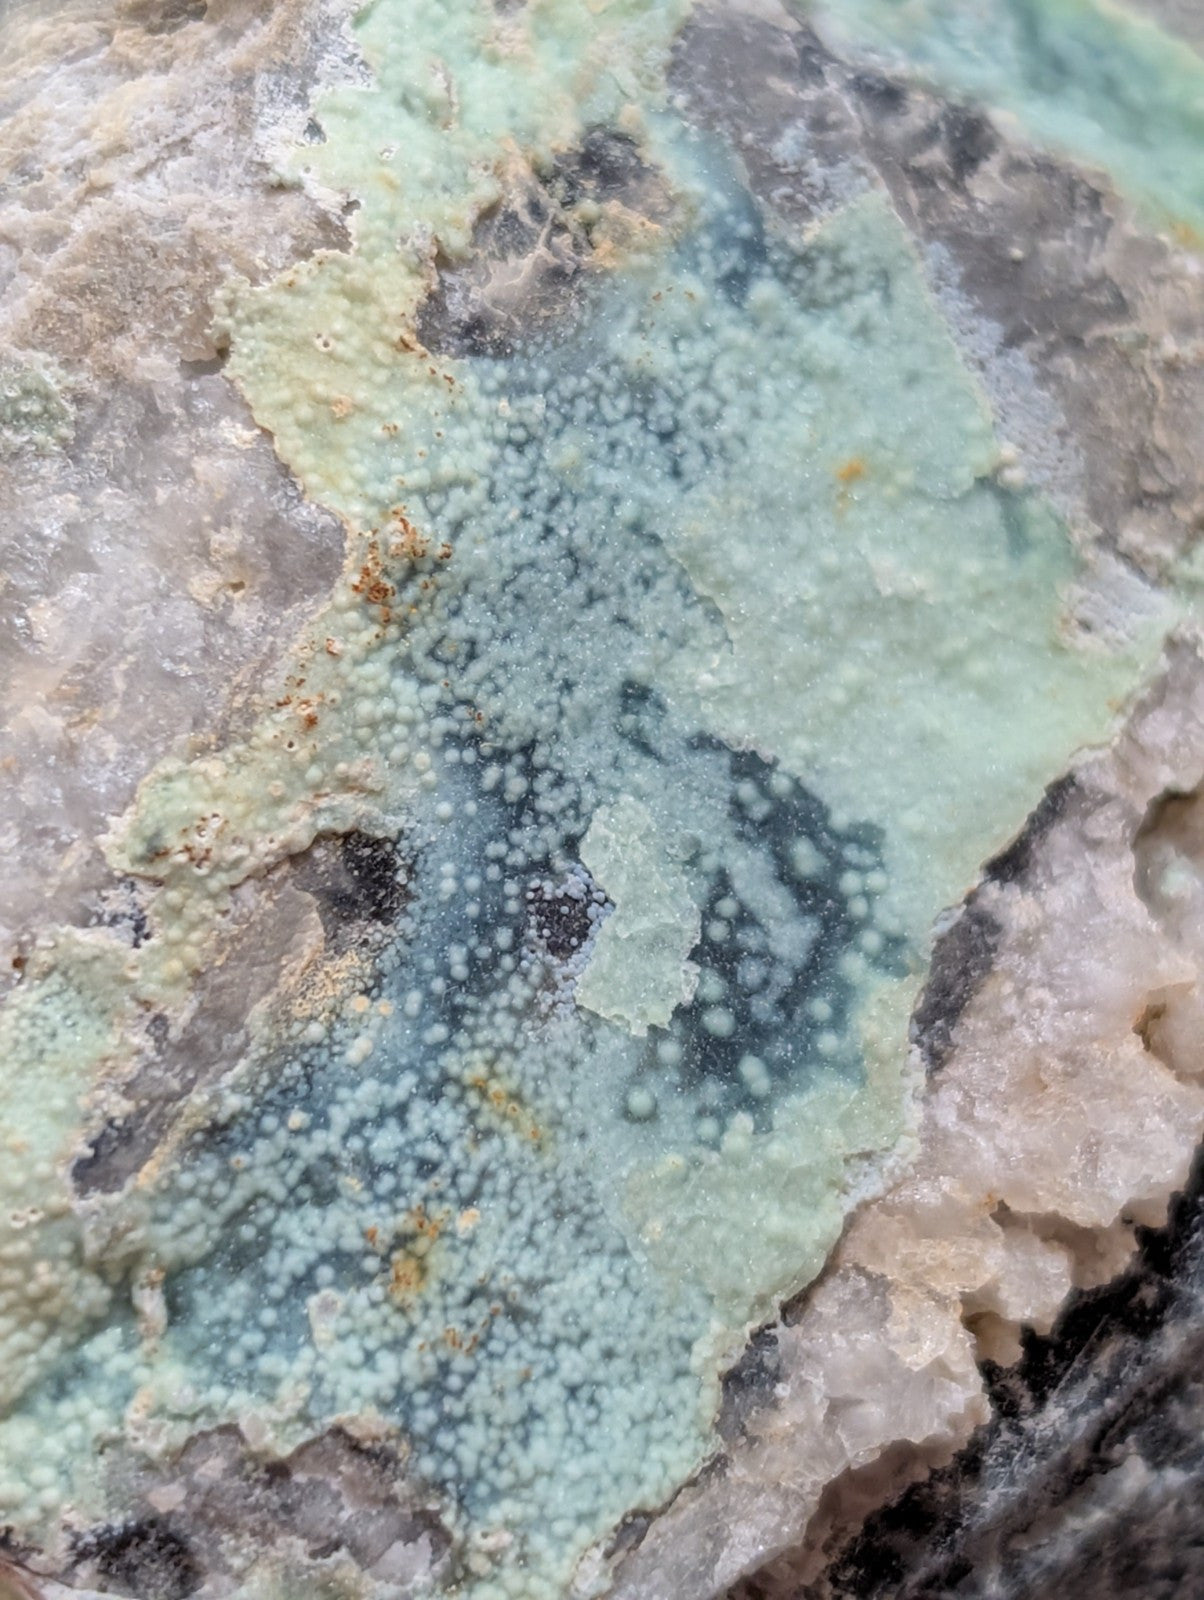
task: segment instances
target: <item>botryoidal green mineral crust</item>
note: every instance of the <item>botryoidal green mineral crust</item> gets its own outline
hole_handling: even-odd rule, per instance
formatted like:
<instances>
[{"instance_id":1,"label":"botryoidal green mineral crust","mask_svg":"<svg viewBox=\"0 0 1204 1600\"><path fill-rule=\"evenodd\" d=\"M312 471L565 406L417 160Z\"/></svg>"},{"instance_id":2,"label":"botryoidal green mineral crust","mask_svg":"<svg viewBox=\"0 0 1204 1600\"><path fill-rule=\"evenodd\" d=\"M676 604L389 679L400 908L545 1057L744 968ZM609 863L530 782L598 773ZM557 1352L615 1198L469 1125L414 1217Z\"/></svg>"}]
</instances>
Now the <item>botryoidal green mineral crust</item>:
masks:
<instances>
[{"instance_id":1,"label":"botryoidal green mineral crust","mask_svg":"<svg viewBox=\"0 0 1204 1600\"><path fill-rule=\"evenodd\" d=\"M923 1066L908 1025L927 976L934 930L1082 748L1106 744L1174 629L1193 626L1193 572L1174 549L1140 561L1002 433L986 362L946 259L860 146L826 189L812 183L827 157L803 120L774 131L781 204L679 79L706 27L851 64L866 104L938 96L1091 192L1191 276L1204 215L1204 60L1150 17L1109 0L825 0L795 9L653 0L377 0L357 15L338 83L313 86L305 137L276 137L274 182L345 218L346 233L256 281L231 271L215 289L210 335L232 382L305 496L343 525L343 574L217 736L167 752L105 835L107 865L137 899L137 920L48 933L0 1012L5 1159L0 1175L0 1517L26 1549L71 1550L129 1593L112 1531L153 1506L159 1532L203 1496L171 1486L198 1439L240 1437L251 1456L292 1461L337 1435L389 1455L430 1520L410 1555L359 1553L350 1535L274 1551L256 1534L214 1566L223 1592L250 1596L439 1591L474 1600L544 1600L608 1592L615 1528L668 1503L719 1448L720 1380L751 1330L815 1279L855 1208L905 1173L919 1146ZM52 350L0 362L0 463L71 451L79 381ZM256 1004L219 1028L210 1068L195 1044L208 992L261 950L256 894L289 924ZM249 25L235 6L174 10L155 36ZM210 1593L193 1555L160 1565L157 1594ZM146 1101L145 1037L151 1016L178 1064ZM824 197L792 210L793 179ZM37 31L50 5L9 23Z\"/></svg>"}]
</instances>

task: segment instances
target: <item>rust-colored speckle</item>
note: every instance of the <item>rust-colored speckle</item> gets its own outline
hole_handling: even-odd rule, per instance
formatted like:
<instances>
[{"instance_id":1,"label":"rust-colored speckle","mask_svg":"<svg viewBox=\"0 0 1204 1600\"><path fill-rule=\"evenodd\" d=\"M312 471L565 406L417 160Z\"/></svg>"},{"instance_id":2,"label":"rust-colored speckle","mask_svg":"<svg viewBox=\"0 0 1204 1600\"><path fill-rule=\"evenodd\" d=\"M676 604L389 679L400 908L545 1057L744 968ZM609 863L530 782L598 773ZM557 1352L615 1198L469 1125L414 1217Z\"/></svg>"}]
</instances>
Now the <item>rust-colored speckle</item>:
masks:
<instances>
[{"instance_id":1,"label":"rust-colored speckle","mask_svg":"<svg viewBox=\"0 0 1204 1600\"><path fill-rule=\"evenodd\" d=\"M395 340L395 346L399 351L424 356L428 355L426 349L417 338L409 329L403 328L398 334Z\"/></svg>"},{"instance_id":2,"label":"rust-colored speckle","mask_svg":"<svg viewBox=\"0 0 1204 1600\"><path fill-rule=\"evenodd\" d=\"M385 576L378 542L374 539L370 543L357 575L350 585L352 592L363 597L367 603L378 607L387 605L394 597L395 589Z\"/></svg>"},{"instance_id":3,"label":"rust-colored speckle","mask_svg":"<svg viewBox=\"0 0 1204 1600\"><path fill-rule=\"evenodd\" d=\"M421 1291L427 1280L427 1269L423 1260L404 1249L395 1252L391 1260L390 1279L387 1292L396 1305L405 1305L412 1301Z\"/></svg>"},{"instance_id":4,"label":"rust-colored speckle","mask_svg":"<svg viewBox=\"0 0 1204 1600\"><path fill-rule=\"evenodd\" d=\"M847 459L834 469L834 475L839 486L836 499L836 510L842 517L849 507L851 487L866 476L867 466L863 458L856 456Z\"/></svg>"},{"instance_id":5,"label":"rust-colored speckle","mask_svg":"<svg viewBox=\"0 0 1204 1600\"><path fill-rule=\"evenodd\" d=\"M423 559L429 551L429 541L414 525L407 516L403 507L393 507L389 514L390 523L388 552L391 558L417 562Z\"/></svg>"},{"instance_id":6,"label":"rust-colored speckle","mask_svg":"<svg viewBox=\"0 0 1204 1600\"><path fill-rule=\"evenodd\" d=\"M501 1125L515 1128L520 1135L534 1144L540 1144L543 1140L543 1131L520 1100L505 1085L491 1080L485 1072L479 1072L468 1078L466 1086L480 1097L480 1109L501 1120Z\"/></svg>"}]
</instances>

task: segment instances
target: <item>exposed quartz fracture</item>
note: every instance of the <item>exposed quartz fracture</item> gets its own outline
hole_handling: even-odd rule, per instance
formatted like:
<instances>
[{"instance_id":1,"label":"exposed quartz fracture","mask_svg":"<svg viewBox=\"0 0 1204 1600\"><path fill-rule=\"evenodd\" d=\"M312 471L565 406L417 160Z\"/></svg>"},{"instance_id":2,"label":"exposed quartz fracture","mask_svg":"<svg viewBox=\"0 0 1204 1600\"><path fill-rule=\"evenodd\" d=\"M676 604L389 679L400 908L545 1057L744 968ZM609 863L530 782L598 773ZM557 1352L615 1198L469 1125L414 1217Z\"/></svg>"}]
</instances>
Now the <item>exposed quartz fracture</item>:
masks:
<instances>
[{"instance_id":1,"label":"exposed quartz fracture","mask_svg":"<svg viewBox=\"0 0 1204 1600\"><path fill-rule=\"evenodd\" d=\"M868 178L803 233L751 197L729 150L692 127L664 92L664 64L685 4L379 0L356 25L372 81L318 97L317 140L291 156L292 180L355 199L351 249L320 251L268 285L228 284L219 319L231 374L305 491L346 523L347 567L242 733L206 754L161 763L106 843L113 868L152 885L136 945L82 937L33 969L0 1023L24 1116L5 1189L26 1206L0 1233L8 1414L0 1422L0 1511L35 1536L66 1515L101 1520L119 1496L95 1460L171 1462L201 1433L282 1455L351 1422L439 1507L441 1576L471 1600L604 1592L607 1537L629 1512L666 1503L714 1449L720 1378L751 1326L816 1277L854 1207L918 1151L907 1031L938 913L961 897L1079 746L1108 737L1119 705L1154 660L1177 609L1010 473L983 389L958 352L903 223ZM113 1059L139 1007L175 1015L222 952L246 888L295 858L322 911L280 969L306 976L250 1022L228 1071L202 1083L121 1191L74 1210L58 1164L79 1133L78 1097ZM818 22L877 49L910 47L920 76L1012 106L1036 136L1109 165L1148 203L1194 226L1197 195L1176 187L1171 159L1139 171L1124 140L1088 140L1089 107L1052 129L1040 85L968 76L959 36L930 60L889 5L817 6ZM1196 59L1147 26L1119 22L1108 44L1177 86L1165 120L1187 139ZM45 374L5 379L15 426L65 442L71 413ZM973 1414L972 1365L961 1324L924 1304L914 1334L949 1351L948 1415ZM845 1298L871 1344L897 1311L861 1278ZM321 940L343 903L374 926L361 950ZM1063 1260L1032 1247L1050 1288L1028 1311L1042 1317L1070 1282ZM1056 7L1063 25L1105 30L1103 9ZM272 1577L250 1557L241 1592L268 1593ZM866 1270L888 1268L867 1223ZM400 1583L397 1553L368 1576ZM345 836L338 873L321 855Z\"/></svg>"}]
</instances>

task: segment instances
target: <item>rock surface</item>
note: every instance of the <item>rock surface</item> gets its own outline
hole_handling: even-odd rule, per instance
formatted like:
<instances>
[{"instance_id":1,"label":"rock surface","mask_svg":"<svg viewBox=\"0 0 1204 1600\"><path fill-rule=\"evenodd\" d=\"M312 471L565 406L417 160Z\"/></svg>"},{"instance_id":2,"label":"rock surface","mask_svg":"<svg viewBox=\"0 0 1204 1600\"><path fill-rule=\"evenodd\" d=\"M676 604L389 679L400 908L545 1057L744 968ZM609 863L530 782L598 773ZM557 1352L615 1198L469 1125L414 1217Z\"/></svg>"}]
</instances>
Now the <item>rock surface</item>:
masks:
<instances>
[{"instance_id":1,"label":"rock surface","mask_svg":"<svg viewBox=\"0 0 1204 1600\"><path fill-rule=\"evenodd\" d=\"M5 983L0 1058L7 1165L0 1188L0 1594L340 1595L772 1600L857 1595L1193 1594L1200 1344L1197 1146L1204 1128L1204 647L1195 543L1204 520L1202 37L1192 6L990 2L977 24L939 3L922 31L886 1L382 0L358 19L338 0L20 0L0 16L0 493L4 508Z\"/></svg>"}]
</instances>

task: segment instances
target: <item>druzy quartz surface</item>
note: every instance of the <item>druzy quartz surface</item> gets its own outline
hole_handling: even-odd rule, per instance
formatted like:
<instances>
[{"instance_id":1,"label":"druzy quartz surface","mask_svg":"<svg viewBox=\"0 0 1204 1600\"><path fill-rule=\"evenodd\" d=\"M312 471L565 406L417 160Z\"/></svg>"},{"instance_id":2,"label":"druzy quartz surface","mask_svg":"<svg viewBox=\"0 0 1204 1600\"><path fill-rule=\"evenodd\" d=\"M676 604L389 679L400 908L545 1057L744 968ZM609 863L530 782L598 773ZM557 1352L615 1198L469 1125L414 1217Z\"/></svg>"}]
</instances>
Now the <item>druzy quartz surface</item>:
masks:
<instances>
[{"instance_id":1,"label":"druzy quartz surface","mask_svg":"<svg viewBox=\"0 0 1204 1600\"><path fill-rule=\"evenodd\" d=\"M153 1484L202 1439L231 1437L277 1462L334 1435L389 1454L428 1520L368 1558L347 1539L229 1567L214 1595L451 1592L473 1600L603 1594L624 1535L701 1472L716 1447L721 1378L753 1328L815 1278L850 1215L913 1159L923 1062L908 1021L927 976L933 930L1082 747L1104 742L1194 600L1191 566L1139 561L1079 511L1058 449L1026 472L947 261L861 150L834 162L801 114L773 126L778 193L689 82L691 39L727 15L855 57L866 105L907 85L984 107L1023 144L1101 176L1134 225L1194 251L1203 214L1204 61L1150 16L1099 0L925 4L832 0L788 12L646 0L377 0L340 26L344 54L278 124L271 181L339 213L342 233L271 273L228 271L213 289L201 381L233 387L296 486L342 530L343 572L240 691L219 732L163 753L103 838L114 889L103 917L45 940L0 1012L7 1162L0 1176L0 1511L22 1540L67 1543L123 1593L190 1594L208 1581L165 1522L188 1498ZM77 381L48 353L0 367L0 460L41 462L71 447ZM268 885L293 944L237 1018L205 998L258 960L256 885ZM149 1588L118 1530L150 1494ZM1014 379L1008 420L1047 416L1032 374ZM162 33L225 25L199 6Z\"/></svg>"}]
</instances>

